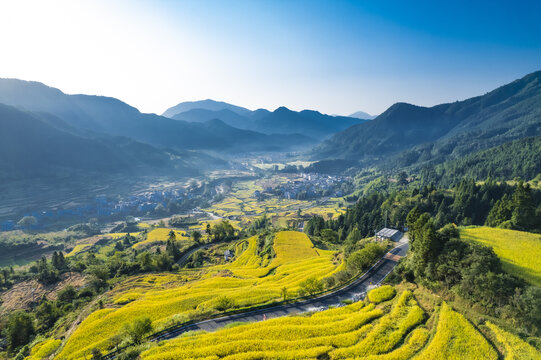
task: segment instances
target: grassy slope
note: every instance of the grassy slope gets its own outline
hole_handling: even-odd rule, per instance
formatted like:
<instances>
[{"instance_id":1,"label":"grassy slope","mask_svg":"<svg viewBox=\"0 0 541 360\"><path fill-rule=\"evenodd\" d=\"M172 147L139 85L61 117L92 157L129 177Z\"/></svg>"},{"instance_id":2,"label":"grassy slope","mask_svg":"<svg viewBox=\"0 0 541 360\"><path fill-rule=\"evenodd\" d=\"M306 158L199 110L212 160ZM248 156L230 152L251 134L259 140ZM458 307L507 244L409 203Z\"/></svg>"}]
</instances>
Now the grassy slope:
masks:
<instances>
[{"instance_id":1,"label":"grassy slope","mask_svg":"<svg viewBox=\"0 0 541 360\"><path fill-rule=\"evenodd\" d=\"M473 227L461 229L461 238L468 240L475 241L493 248L496 254L501 258L504 269L508 272L522 278L534 285L541 286L541 235L526 232L486 227Z\"/></svg>"},{"instance_id":2,"label":"grassy slope","mask_svg":"<svg viewBox=\"0 0 541 360\"><path fill-rule=\"evenodd\" d=\"M151 346L141 354L143 359L153 360L174 359L304 359L308 358L390 360L421 359L498 359L501 354L474 325L444 302L439 301L439 305L423 307L424 294L436 300L435 295L419 293L421 302L407 289L393 299L377 305L366 301L305 315L283 317L255 323L241 324L209 333L199 332ZM519 338L488 323L491 331L498 331L498 337L505 346L503 353L508 359L537 359L541 354ZM431 317L425 322L427 312Z\"/></svg>"},{"instance_id":3,"label":"grassy slope","mask_svg":"<svg viewBox=\"0 0 541 360\"><path fill-rule=\"evenodd\" d=\"M277 234L274 243L276 258L271 260L262 258L257 255L256 237L250 238L248 248L232 263L203 269L200 279L182 284L181 275L164 274L148 275L153 277L151 283L155 286L147 286L147 282L136 276L138 282L130 286L129 281L119 286L122 291L110 293L115 303L114 307L95 311L83 322L68 340L59 357L63 359L72 359L81 358L94 347L106 349L108 339L121 332L124 325L143 315L148 316L153 322L155 328L162 327L181 316L185 320L190 316L200 315L213 311L220 296L226 296L242 307L274 300L280 298L282 288L286 287L290 295L298 289L300 282L312 276L320 278L327 276L338 268L338 264L333 263L333 252L316 249L305 234L297 232L282 232ZM184 277L194 276L193 272Z\"/></svg>"}]
</instances>

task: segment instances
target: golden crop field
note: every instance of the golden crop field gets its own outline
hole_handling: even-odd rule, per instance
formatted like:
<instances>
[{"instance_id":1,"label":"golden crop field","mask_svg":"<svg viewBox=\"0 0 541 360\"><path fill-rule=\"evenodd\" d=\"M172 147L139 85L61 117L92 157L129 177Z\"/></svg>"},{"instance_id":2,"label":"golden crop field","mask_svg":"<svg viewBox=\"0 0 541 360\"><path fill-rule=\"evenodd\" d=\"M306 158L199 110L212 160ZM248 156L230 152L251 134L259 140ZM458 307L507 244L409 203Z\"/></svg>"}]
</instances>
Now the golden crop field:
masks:
<instances>
[{"instance_id":1,"label":"golden crop field","mask_svg":"<svg viewBox=\"0 0 541 360\"><path fill-rule=\"evenodd\" d=\"M504 229L485 227L469 227L461 230L461 238L468 240L475 241L493 248L495 253L500 257L504 270L525 280L536 286L541 286L541 235L525 232Z\"/></svg>"},{"instance_id":2,"label":"golden crop field","mask_svg":"<svg viewBox=\"0 0 541 360\"><path fill-rule=\"evenodd\" d=\"M358 359L381 360L432 359L498 359L498 354L495 348L462 316L443 303L440 312L433 315L438 321L430 331L425 325L426 315L410 291L404 291L397 297L384 301L379 305L365 301L310 314L282 317L254 323L239 324L213 332L196 332L154 345L140 355L147 360L200 359L224 359L228 360L249 359ZM539 360L539 352L515 336L497 329L502 335L497 339L506 345L506 359Z\"/></svg>"},{"instance_id":3,"label":"golden crop field","mask_svg":"<svg viewBox=\"0 0 541 360\"><path fill-rule=\"evenodd\" d=\"M158 243L164 243L168 241L170 231L175 231L176 240L179 241L185 240L186 241L190 240L186 233L186 232L178 230L174 230L167 228L156 228L149 232L146 239L142 241L135 243L132 247L136 249L149 244Z\"/></svg>"},{"instance_id":4,"label":"golden crop field","mask_svg":"<svg viewBox=\"0 0 541 360\"><path fill-rule=\"evenodd\" d=\"M30 352L30 356L26 357L25 360L39 360L47 358L54 353L57 348L61 345L61 340L51 338L40 342L32 347Z\"/></svg>"},{"instance_id":5,"label":"golden crop field","mask_svg":"<svg viewBox=\"0 0 541 360\"><path fill-rule=\"evenodd\" d=\"M494 324L487 322L486 324L489 328L494 334L498 342L502 345L504 349L505 359L513 360L528 359L532 359L541 358L541 354L532 346L514 335L501 329Z\"/></svg>"},{"instance_id":6,"label":"golden crop field","mask_svg":"<svg viewBox=\"0 0 541 360\"><path fill-rule=\"evenodd\" d=\"M226 218L236 218L240 221L249 221L250 217L260 216L265 212L276 219L274 222L275 226L284 227L288 224L281 219L288 219L290 220L298 218L296 215L297 210L301 209L302 213L306 215L319 215L328 218L336 217L343 213L346 209L337 205L342 201L337 198L329 199L326 205L318 205L313 201L280 198L275 196L268 198L263 201L259 201L254 195L255 190L262 191L264 187L253 181L245 181L236 183L231 191L225 199L204 210ZM285 182L288 179L278 176L274 176L268 181L277 184Z\"/></svg>"},{"instance_id":7,"label":"golden crop field","mask_svg":"<svg viewBox=\"0 0 541 360\"><path fill-rule=\"evenodd\" d=\"M465 317L454 311L444 302L441 307L438 320L437 331L429 345L416 359L422 360L441 359L470 359L474 360L479 359L498 359L498 355L496 351L483 336Z\"/></svg>"},{"instance_id":8,"label":"golden crop field","mask_svg":"<svg viewBox=\"0 0 541 360\"><path fill-rule=\"evenodd\" d=\"M248 242L246 249L231 263L174 275L170 274L156 274L143 277L139 276L135 284L129 279L110 293L115 307L97 310L82 322L67 341L59 356L63 359L79 359L96 347L105 351L108 346L108 340L121 332L123 325L144 314L150 318L155 329L162 328L180 317L185 320L190 316L214 312L220 297L224 296L232 300L237 307L244 307L281 299L281 289L285 287L290 295L294 296L301 282L310 277L322 278L328 276L338 269L341 264L333 262L335 257L333 251L316 249L306 234L298 232L289 231L277 233L274 241L275 259L261 258L257 253L257 238L253 237L244 241ZM202 274L193 280L197 271Z\"/></svg>"},{"instance_id":9,"label":"golden crop field","mask_svg":"<svg viewBox=\"0 0 541 360\"><path fill-rule=\"evenodd\" d=\"M84 251L92 246L94 244L88 243L84 243L86 244L77 244L66 256L68 257L76 255L81 252Z\"/></svg>"},{"instance_id":10,"label":"golden crop field","mask_svg":"<svg viewBox=\"0 0 541 360\"><path fill-rule=\"evenodd\" d=\"M390 313L386 314L374 305L362 302L313 314L309 316L292 316L273 319L261 322L242 325L212 333L202 333L171 340L160 346L155 346L142 354L142 358L151 360L166 359L203 359L207 358L234 359L310 359L327 356L332 359L353 358L357 356L368 357L386 352L400 341L408 330L423 319L423 313L409 292L404 292L395 303ZM427 338L427 331L423 328L418 328L412 332L405 343L392 353L410 354L423 346ZM389 335L386 342L378 341L381 335Z\"/></svg>"},{"instance_id":11,"label":"golden crop field","mask_svg":"<svg viewBox=\"0 0 541 360\"><path fill-rule=\"evenodd\" d=\"M396 293L396 291L393 286L388 285L384 285L384 286L379 287L372 290L368 293L368 300L371 302L376 303L376 304L390 299L393 298Z\"/></svg>"}]
</instances>

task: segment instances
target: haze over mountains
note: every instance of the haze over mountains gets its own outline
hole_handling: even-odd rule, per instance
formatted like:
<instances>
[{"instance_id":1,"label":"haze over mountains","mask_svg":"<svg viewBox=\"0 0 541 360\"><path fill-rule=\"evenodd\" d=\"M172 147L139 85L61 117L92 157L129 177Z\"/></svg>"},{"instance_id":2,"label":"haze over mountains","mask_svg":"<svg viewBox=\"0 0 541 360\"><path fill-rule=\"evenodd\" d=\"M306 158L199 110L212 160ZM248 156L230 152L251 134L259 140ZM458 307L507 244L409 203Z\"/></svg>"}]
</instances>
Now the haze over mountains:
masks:
<instances>
[{"instance_id":1,"label":"haze over mountains","mask_svg":"<svg viewBox=\"0 0 541 360\"><path fill-rule=\"evenodd\" d=\"M361 111L357 111L349 115L349 117L358 118L360 119L371 120L377 117L376 115L371 115L365 112Z\"/></svg>"},{"instance_id":2,"label":"haze over mountains","mask_svg":"<svg viewBox=\"0 0 541 360\"><path fill-rule=\"evenodd\" d=\"M159 174L161 169L188 175L227 163L202 152L219 153L224 156L254 152L304 150L316 146L309 154L313 160L344 159L347 166L378 163L383 167L394 168L439 163L518 139L541 134L541 72L535 72L486 94L462 101L434 106L429 108L398 102L373 120L326 115L312 110L294 111L281 107L273 111L262 109L253 111L242 107L211 100L180 103L163 113L170 117L141 113L135 108L115 98L83 95L69 95L40 83L9 79L0 79L0 110L1 148L0 165L4 177L53 173L58 169L84 171L133 171L152 168ZM361 117L365 113L354 113Z\"/></svg>"},{"instance_id":3,"label":"haze over mountains","mask_svg":"<svg viewBox=\"0 0 541 360\"><path fill-rule=\"evenodd\" d=\"M231 126L268 134L290 134L299 133L320 140L345 129L352 125L361 123L365 121L354 117L334 116L326 115L316 111L308 110L297 112L282 106L271 112L265 109L260 109L253 111L237 106L211 100L181 103L165 111L163 115L174 119L193 122L203 122L214 119L219 119Z\"/></svg>"}]
</instances>

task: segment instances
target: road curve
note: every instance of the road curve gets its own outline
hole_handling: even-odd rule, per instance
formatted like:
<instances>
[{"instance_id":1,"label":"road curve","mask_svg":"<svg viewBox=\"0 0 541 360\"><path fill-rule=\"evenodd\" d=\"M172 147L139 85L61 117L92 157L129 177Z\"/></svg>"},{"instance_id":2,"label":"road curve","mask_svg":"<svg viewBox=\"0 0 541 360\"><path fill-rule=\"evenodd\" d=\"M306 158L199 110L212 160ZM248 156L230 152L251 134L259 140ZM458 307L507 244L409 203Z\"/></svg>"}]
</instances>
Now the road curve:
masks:
<instances>
[{"instance_id":1,"label":"road curve","mask_svg":"<svg viewBox=\"0 0 541 360\"><path fill-rule=\"evenodd\" d=\"M349 299L356 301L362 299L365 295L369 287L381 283L397 264L399 259L406 254L408 247L408 241L407 237L403 237L401 241L369 270L356 280L343 288L323 296L290 304L279 305L272 307L206 320L188 325L150 339L151 341L155 341L174 338L188 331L199 330L214 331L228 324L235 322L255 322L278 317L306 312L326 309L332 305L340 305L341 301Z\"/></svg>"}]
</instances>

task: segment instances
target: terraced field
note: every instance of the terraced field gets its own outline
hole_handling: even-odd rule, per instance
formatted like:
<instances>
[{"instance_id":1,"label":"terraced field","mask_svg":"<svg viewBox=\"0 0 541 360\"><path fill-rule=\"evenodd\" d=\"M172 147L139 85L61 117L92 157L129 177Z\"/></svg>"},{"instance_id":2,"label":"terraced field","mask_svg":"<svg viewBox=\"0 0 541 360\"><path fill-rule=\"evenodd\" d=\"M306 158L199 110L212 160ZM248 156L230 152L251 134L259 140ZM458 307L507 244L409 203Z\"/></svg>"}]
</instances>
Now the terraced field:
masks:
<instances>
[{"instance_id":1,"label":"terraced field","mask_svg":"<svg viewBox=\"0 0 541 360\"><path fill-rule=\"evenodd\" d=\"M106 351L109 347L109 339L121 332L124 325L143 315L149 316L155 330L179 321L184 321L191 317L215 312L221 298L226 297L231 301L234 307L243 307L280 299L284 287L292 297L299 288L300 283L311 277L323 278L340 269L341 263L336 262L334 252L315 248L307 236L303 233L287 231L278 233L274 240L275 259L263 258L257 254L257 239L253 236L237 246L238 256L232 263L178 274L155 274L151 278L138 276L127 280L110 293L113 305L94 312L83 321L68 340L58 357L62 359L74 359L83 358L95 347Z\"/></svg>"},{"instance_id":2,"label":"terraced field","mask_svg":"<svg viewBox=\"0 0 541 360\"><path fill-rule=\"evenodd\" d=\"M142 359L153 360L178 359L224 359L228 360L251 359L357 359L382 360L423 359L496 359L500 356L507 359L541 359L541 353L517 337L498 328L490 323L486 323L498 338L498 346L504 349L501 353L466 319L445 303L429 317L419 305L410 291L403 291L400 295L377 305L366 300L345 306L305 315L277 318L255 323L242 324L210 333L202 332L187 334L183 337L153 345L141 354ZM386 289L385 294L393 294Z\"/></svg>"},{"instance_id":3,"label":"terraced field","mask_svg":"<svg viewBox=\"0 0 541 360\"><path fill-rule=\"evenodd\" d=\"M221 217L229 218L234 217L246 221L255 216L260 216L265 212L273 217L275 226L285 226L288 224L282 220L293 220L298 219L297 210L301 208L304 215L320 215L328 218L337 216L344 212L346 208L341 208L337 205L342 201L336 198L329 199L325 205L319 205L312 201L279 198L274 196L263 201L259 201L254 195L254 191L264 191L263 186L257 184L253 181L243 181L235 184L234 188L224 200L213 205L205 210ZM276 176L272 178L272 183L279 183L287 179Z\"/></svg>"},{"instance_id":4,"label":"terraced field","mask_svg":"<svg viewBox=\"0 0 541 360\"><path fill-rule=\"evenodd\" d=\"M168 228L157 228L150 231L147 235L146 240L140 241L133 245L133 248L140 248L146 245L157 243L164 243L168 241L170 231L175 231L176 241L189 241L190 239L184 231L176 230L172 230Z\"/></svg>"},{"instance_id":5,"label":"terraced field","mask_svg":"<svg viewBox=\"0 0 541 360\"><path fill-rule=\"evenodd\" d=\"M485 227L469 227L461 230L461 238L473 241L492 247L494 251L501 259L504 270L525 280L536 286L541 286L541 235L525 232L504 229Z\"/></svg>"}]
</instances>

